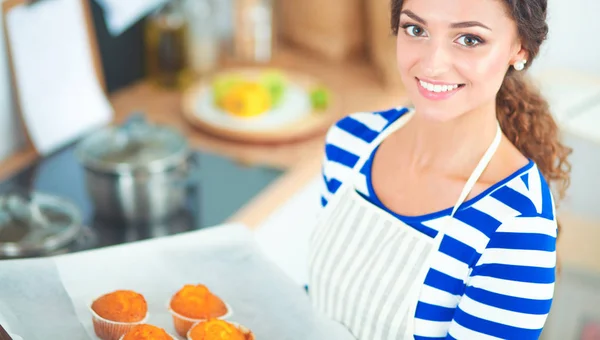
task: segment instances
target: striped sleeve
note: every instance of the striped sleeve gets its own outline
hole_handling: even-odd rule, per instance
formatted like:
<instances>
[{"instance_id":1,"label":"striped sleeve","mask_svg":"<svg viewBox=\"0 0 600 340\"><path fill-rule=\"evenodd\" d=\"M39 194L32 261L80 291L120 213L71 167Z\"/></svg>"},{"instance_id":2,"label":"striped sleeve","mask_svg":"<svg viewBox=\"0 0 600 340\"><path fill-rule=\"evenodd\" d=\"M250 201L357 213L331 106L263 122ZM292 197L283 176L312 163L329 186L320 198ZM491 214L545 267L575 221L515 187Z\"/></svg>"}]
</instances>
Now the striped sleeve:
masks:
<instances>
[{"instance_id":1,"label":"striped sleeve","mask_svg":"<svg viewBox=\"0 0 600 340\"><path fill-rule=\"evenodd\" d=\"M557 228L556 221L542 216L535 217L515 217L504 223L495 231L482 255L473 269L467 283L467 287L455 312L448 334L448 339L538 339L540 335L551 307L554 291L556 259L556 242Z\"/></svg>"},{"instance_id":2,"label":"striped sleeve","mask_svg":"<svg viewBox=\"0 0 600 340\"><path fill-rule=\"evenodd\" d=\"M369 152L371 143L389 124L397 119L403 114L409 110L405 108L399 107L387 111L375 112L364 112L354 113L341 119L328 130L325 142L325 154L322 165L323 185L321 191L321 205L325 206L333 194L338 190L342 183L352 172L353 168L360 158ZM366 188L360 191L367 192Z\"/></svg>"}]
</instances>

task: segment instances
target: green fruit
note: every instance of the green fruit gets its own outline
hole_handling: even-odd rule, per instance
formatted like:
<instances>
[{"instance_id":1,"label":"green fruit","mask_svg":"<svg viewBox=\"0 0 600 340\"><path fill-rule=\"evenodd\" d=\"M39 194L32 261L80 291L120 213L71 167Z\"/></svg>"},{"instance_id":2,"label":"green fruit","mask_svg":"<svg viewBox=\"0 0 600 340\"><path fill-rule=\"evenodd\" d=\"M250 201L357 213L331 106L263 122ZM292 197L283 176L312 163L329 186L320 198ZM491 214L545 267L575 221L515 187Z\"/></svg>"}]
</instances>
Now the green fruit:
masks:
<instances>
[{"instance_id":1,"label":"green fruit","mask_svg":"<svg viewBox=\"0 0 600 340\"><path fill-rule=\"evenodd\" d=\"M323 110L327 108L329 104L329 100L330 98L329 93L327 89L323 87L315 87L310 93L310 98L312 105L313 109L319 110Z\"/></svg>"},{"instance_id":2,"label":"green fruit","mask_svg":"<svg viewBox=\"0 0 600 340\"><path fill-rule=\"evenodd\" d=\"M280 101L284 94L287 86L287 82L286 78L282 72L276 71L267 71L260 76L259 83L266 88L270 95L273 105L277 105Z\"/></svg>"}]
</instances>

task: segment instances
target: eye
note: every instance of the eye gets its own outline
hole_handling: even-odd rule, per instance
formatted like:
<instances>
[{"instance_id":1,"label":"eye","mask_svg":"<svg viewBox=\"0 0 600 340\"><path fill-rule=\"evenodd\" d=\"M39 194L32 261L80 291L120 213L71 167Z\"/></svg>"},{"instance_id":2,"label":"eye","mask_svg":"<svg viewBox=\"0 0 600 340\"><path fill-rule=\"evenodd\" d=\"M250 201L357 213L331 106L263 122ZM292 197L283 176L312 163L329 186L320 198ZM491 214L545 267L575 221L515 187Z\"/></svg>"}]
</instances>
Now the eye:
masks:
<instances>
[{"instance_id":1,"label":"eye","mask_svg":"<svg viewBox=\"0 0 600 340\"><path fill-rule=\"evenodd\" d=\"M465 46L466 47L473 47L482 43L484 43L482 39L476 36L472 35L463 35L457 39L457 42L461 45Z\"/></svg>"},{"instance_id":2,"label":"eye","mask_svg":"<svg viewBox=\"0 0 600 340\"><path fill-rule=\"evenodd\" d=\"M425 36L425 30L419 26L410 24L406 24L408 25L404 25L403 28L405 31L409 36L418 37Z\"/></svg>"}]
</instances>

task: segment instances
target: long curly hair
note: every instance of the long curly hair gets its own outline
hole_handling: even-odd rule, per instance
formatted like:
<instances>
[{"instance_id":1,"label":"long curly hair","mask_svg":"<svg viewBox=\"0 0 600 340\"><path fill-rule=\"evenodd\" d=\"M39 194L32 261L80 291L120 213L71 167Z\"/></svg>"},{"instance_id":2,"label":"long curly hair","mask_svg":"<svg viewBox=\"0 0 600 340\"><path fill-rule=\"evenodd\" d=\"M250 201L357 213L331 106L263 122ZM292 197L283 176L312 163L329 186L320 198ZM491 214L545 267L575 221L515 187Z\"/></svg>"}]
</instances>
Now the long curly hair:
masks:
<instances>
[{"instance_id":1,"label":"long curly hair","mask_svg":"<svg viewBox=\"0 0 600 340\"><path fill-rule=\"evenodd\" d=\"M571 166L567 159L572 150L560 142L559 129L550 112L548 104L537 89L520 72L516 72L510 67L496 98L497 117L503 132L507 137L519 150L523 155L533 160L546 180L555 190L559 200L563 198L570 183L570 174ZM547 0L499 0L506 4L507 11L516 24L523 48L528 52L527 68L531 65L548 33L548 26L546 22L547 10ZM403 0L391 0L391 24L392 32L397 36L399 28L399 19L403 4Z\"/></svg>"}]
</instances>

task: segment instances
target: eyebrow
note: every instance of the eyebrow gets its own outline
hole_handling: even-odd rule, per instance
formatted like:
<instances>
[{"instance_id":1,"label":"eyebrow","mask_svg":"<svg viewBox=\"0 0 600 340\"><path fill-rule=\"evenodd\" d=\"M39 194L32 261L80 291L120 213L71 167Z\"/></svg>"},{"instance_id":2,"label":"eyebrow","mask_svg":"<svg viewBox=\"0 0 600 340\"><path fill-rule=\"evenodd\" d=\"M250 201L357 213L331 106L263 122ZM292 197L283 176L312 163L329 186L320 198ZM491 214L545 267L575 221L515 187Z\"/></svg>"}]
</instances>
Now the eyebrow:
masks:
<instances>
[{"instance_id":1,"label":"eyebrow","mask_svg":"<svg viewBox=\"0 0 600 340\"><path fill-rule=\"evenodd\" d=\"M484 28L491 31L491 28L479 22L475 21L467 21L465 22L453 23L449 26L452 28L461 28L476 27L476 26ZM413 12L409 10L404 10L400 13L406 15L416 21L424 25L427 25L427 22Z\"/></svg>"}]
</instances>

